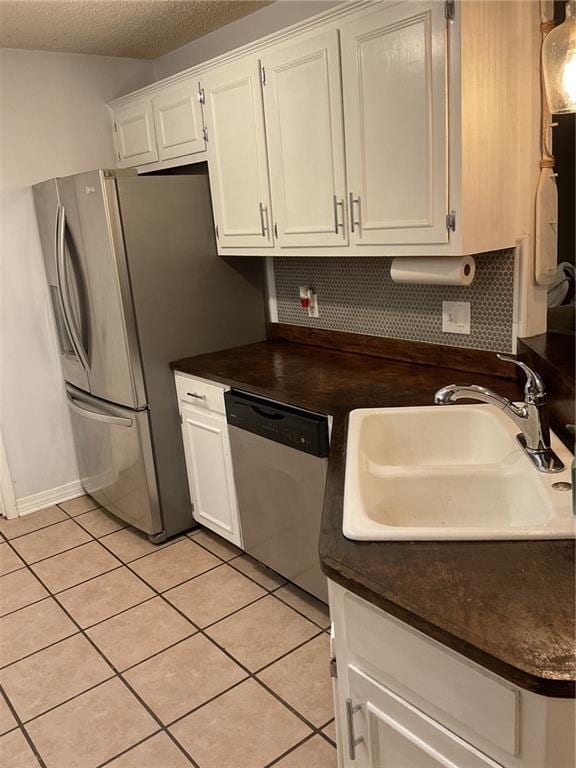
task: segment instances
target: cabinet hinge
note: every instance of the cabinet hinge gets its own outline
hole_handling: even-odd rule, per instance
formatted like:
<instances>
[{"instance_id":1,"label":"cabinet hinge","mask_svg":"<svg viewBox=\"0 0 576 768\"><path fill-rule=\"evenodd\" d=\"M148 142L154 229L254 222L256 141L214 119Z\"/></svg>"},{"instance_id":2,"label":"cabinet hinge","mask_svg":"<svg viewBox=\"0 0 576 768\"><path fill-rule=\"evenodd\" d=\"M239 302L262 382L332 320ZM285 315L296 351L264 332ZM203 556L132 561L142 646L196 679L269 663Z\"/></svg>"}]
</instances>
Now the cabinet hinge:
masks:
<instances>
[{"instance_id":1,"label":"cabinet hinge","mask_svg":"<svg viewBox=\"0 0 576 768\"><path fill-rule=\"evenodd\" d=\"M330 677L335 678L339 677L338 676L337 671L337 661L335 657L334 657L330 659L329 663L329 667Z\"/></svg>"},{"instance_id":2,"label":"cabinet hinge","mask_svg":"<svg viewBox=\"0 0 576 768\"><path fill-rule=\"evenodd\" d=\"M278 239L278 227L276 221L274 224L274 234L276 239Z\"/></svg>"},{"instance_id":3,"label":"cabinet hinge","mask_svg":"<svg viewBox=\"0 0 576 768\"><path fill-rule=\"evenodd\" d=\"M122 157L121 159L121 153L119 152L117 152L117 156L119 161L121 161Z\"/></svg>"},{"instance_id":4,"label":"cabinet hinge","mask_svg":"<svg viewBox=\"0 0 576 768\"><path fill-rule=\"evenodd\" d=\"M261 81L262 85L265 86L267 81L266 80L266 72L265 67L261 65L260 67L260 71Z\"/></svg>"},{"instance_id":5,"label":"cabinet hinge","mask_svg":"<svg viewBox=\"0 0 576 768\"><path fill-rule=\"evenodd\" d=\"M447 214L446 219L446 226L447 230L451 231L455 231L456 227L456 212L453 210Z\"/></svg>"},{"instance_id":6,"label":"cabinet hinge","mask_svg":"<svg viewBox=\"0 0 576 768\"><path fill-rule=\"evenodd\" d=\"M205 104L205 94L204 90L201 86L198 91L197 97L200 104Z\"/></svg>"},{"instance_id":7,"label":"cabinet hinge","mask_svg":"<svg viewBox=\"0 0 576 768\"><path fill-rule=\"evenodd\" d=\"M219 239L219 227L217 223L215 227L216 238Z\"/></svg>"},{"instance_id":8,"label":"cabinet hinge","mask_svg":"<svg viewBox=\"0 0 576 768\"><path fill-rule=\"evenodd\" d=\"M445 0L445 16L448 21L452 23L455 21L455 12L456 10L455 5L455 0Z\"/></svg>"},{"instance_id":9,"label":"cabinet hinge","mask_svg":"<svg viewBox=\"0 0 576 768\"><path fill-rule=\"evenodd\" d=\"M118 133L116 132L118 131L116 122L114 122L113 125L114 132Z\"/></svg>"},{"instance_id":10,"label":"cabinet hinge","mask_svg":"<svg viewBox=\"0 0 576 768\"><path fill-rule=\"evenodd\" d=\"M208 129L205 127L203 127L202 131L202 135L205 142L208 142Z\"/></svg>"}]
</instances>

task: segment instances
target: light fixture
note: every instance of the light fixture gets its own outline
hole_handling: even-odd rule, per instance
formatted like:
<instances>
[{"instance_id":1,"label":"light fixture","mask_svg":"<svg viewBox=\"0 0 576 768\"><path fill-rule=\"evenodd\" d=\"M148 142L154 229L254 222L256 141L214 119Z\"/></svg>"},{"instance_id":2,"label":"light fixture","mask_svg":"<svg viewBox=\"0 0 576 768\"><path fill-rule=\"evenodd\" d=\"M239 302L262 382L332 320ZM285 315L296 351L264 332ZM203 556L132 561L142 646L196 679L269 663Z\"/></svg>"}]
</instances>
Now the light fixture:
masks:
<instances>
[{"instance_id":1,"label":"light fixture","mask_svg":"<svg viewBox=\"0 0 576 768\"><path fill-rule=\"evenodd\" d=\"M550 31L545 37L542 48L542 65L546 96L550 113L557 114L576 113L576 0L567 0L566 5L566 17L565 21Z\"/></svg>"}]
</instances>

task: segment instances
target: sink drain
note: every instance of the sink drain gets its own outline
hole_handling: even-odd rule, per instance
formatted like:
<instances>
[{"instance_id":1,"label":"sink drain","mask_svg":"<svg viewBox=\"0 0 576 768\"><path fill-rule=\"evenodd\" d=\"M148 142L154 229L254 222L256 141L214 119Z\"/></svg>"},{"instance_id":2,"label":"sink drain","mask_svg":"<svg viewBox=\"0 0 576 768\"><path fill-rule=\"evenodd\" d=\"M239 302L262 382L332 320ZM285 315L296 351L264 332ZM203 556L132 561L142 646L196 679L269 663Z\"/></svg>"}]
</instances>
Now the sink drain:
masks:
<instances>
[{"instance_id":1,"label":"sink drain","mask_svg":"<svg viewBox=\"0 0 576 768\"><path fill-rule=\"evenodd\" d=\"M572 485L570 482L558 481L560 482L555 482L552 484L552 488L556 490L564 491L568 491L572 489Z\"/></svg>"}]
</instances>

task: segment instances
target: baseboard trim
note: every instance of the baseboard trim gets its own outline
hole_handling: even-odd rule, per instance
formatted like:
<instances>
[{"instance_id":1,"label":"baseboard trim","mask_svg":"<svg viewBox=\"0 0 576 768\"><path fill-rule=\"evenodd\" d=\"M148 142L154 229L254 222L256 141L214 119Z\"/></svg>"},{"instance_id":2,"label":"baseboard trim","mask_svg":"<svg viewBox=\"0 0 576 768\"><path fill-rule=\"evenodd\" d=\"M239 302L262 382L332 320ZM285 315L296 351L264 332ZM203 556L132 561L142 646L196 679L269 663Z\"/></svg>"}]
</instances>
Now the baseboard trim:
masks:
<instances>
[{"instance_id":1,"label":"baseboard trim","mask_svg":"<svg viewBox=\"0 0 576 768\"><path fill-rule=\"evenodd\" d=\"M16 508L19 516L23 516L28 514L53 505L76 498L84 494L85 492L79 480L77 480L39 493L20 498L16 500Z\"/></svg>"}]
</instances>

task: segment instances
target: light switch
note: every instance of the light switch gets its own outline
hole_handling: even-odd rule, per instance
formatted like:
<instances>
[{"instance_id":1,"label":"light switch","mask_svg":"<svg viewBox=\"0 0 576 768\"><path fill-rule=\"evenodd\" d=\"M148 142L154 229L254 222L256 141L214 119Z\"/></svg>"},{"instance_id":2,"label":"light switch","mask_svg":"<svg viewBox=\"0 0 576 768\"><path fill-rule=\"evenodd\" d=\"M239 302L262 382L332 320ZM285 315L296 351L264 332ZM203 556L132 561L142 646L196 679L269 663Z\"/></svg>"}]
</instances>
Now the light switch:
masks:
<instances>
[{"instance_id":1,"label":"light switch","mask_svg":"<svg viewBox=\"0 0 576 768\"><path fill-rule=\"evenodd\" d=\"M470 321L470 302L460 302L442 301L442 331L446 333L467 334L471 334Z\"/></svg>"}]
</instances>

